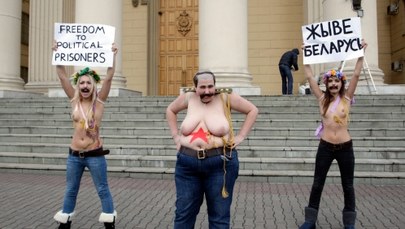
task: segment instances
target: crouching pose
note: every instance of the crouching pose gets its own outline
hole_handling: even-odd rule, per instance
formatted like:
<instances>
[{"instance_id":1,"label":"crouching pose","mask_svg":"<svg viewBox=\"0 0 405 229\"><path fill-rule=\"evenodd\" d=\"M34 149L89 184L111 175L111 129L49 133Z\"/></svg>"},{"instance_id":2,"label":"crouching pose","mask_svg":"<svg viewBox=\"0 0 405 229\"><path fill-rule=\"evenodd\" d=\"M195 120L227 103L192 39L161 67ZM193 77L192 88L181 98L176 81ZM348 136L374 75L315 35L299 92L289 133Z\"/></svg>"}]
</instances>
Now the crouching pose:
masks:
<instances>
[{"instance_id":1,"label":"crouching pose","mask_svg":"<svg viewBox=\"0 0 405 229\"><path fill-rule=\"evenodd\" d=\"M305 223L300 226L300 229L315 229L322 191L325 183L326 177L333 160L336 159L339 167L344 195L343 222L345 229L354 229L356 216L355 196L354 185L353 187L355 161L351 137L348 131L348 124L350 107L359 78L363 63L363 57L359 57L357 61L351 80L347 90L345 88L346 79L344 74L338 70L333 69L325 73L323 77L323 81L326 87L325 93L320 89L316 81L313 77L313 72L309 65L304 65L304 70L312 91L318 100L322 121L316 132L320 140L316 156L314 178L308 205L305 209ZM367 44L362 41L362 47L365 51Z\"/></svg>"},{"instance_id":2,"label":"crouching pose","mask_svg":"<svg viewBox=\"0 0 405 229\"><path fill-rule=\"evenodd\" d=\"M104 155L109 154L108 150L103 149L102 142L100 136L100 128L102 117L104 110L104 101L106 100L110 90L115 69L115 57L118 51L117 47L113 43L112 50L114 53L114 62L113 66L108 68L106 76L99 92L97 90L97 85L100 81L99 75L93 70L86 68L76 73L69 79L66 73L65 67L57 65L56 70L62 86L66 94L71 101L73 126L74 130L67 160L66 177L66 189L64 197L63 208L55 214L54 219L59 222L59 229L70 228L71 225L81 180L85 167L89 169L99 197L101 201L102 211L99 221L104 223L105 228L115 228L115 221L117 214L115 210L107 179L107 163ZM57 50L54 45L53 50Z\"/></svg>"}]
</instances>

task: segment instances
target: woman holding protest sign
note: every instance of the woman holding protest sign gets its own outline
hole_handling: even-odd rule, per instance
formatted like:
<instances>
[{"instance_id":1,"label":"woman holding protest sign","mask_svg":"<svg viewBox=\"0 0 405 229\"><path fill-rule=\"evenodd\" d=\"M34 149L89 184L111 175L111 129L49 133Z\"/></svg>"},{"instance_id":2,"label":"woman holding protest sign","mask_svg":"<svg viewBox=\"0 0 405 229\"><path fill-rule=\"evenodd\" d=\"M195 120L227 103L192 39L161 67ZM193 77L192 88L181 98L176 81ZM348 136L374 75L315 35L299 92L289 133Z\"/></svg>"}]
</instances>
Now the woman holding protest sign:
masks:
<instances>
[{"instance_id":1,"label":"woman holding protest sign","mask_svg":"<svg viewBox=\"0 0 405 229\"><path fill-rule=\"evenodd\" d=\"M113 66L108 68L100 91L97 91L97 85L100 81L100 76L93 70L88 67L68 77L64 66L58 65L55 67L63 89L70 100L72 109L72 117L74 130L67 160L66 179L66 190L62 209L54 215L54 219L60 223L58 228L70 228L78 194L81 178L86 166L89 170L101 201L102 211L99 221L104 223L105 228L115 228L115 221L117 214L114 208L113 200L109 188L107 178L107 165L105 156L109 151L103 149L100 135L100 128L102 117L104 110L104 105L109 93L115 71L115 60L118 49L113 43L112 50L114 54ZM53 50L56 51L57 47L54 43Z\"/></svg>"},{"instance_id":2,"label":"woman holding protest sign","mask_svg":"<svg viewBox=\"0 0 405 229\"><path fill-rule=\"evenodd\" d=\"M323 76L323 81L326 88L325 93L320 89L316 80L314 79L312 70L310 65L304 65L304 71L309 82L312 92L318 100L322 121L316 132L320 140L316 156L314 178L308 205L305 209L305 223L300 226L300 229L315 229L322 191L325 183L326 177L333 160L336 159L339 167L344 195L343 224L345 229L354 229L356 217L355 194L353 185L355 161L351 137L348 131L349 116L350 106L353 101L354 94L363 65L363 56L358 58L349 86L345 87L346 81L346 77L341 71L333 69L326 72ZM361 47L364 51L367 46L363 39Z\"/></svg>"}]
</instances>

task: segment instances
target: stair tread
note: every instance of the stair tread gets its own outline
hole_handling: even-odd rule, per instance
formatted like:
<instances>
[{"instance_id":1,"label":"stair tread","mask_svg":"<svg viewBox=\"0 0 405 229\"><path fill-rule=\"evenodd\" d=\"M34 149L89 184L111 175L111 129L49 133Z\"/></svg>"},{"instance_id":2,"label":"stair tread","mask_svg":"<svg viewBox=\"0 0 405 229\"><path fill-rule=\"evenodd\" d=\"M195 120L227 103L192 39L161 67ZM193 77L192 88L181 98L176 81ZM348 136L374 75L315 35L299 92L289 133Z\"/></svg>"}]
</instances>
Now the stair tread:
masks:
<instances>
[{"instance_id":1,"label":"stair tread","mask_svg":"<svg viewBox=\"0 0 405 229\"><path fill-rule=\"evenodd\" d=\"M272 162L287 163L314 163L316 158L298 158L300 157L292 158L287 158L265 157L239 157L239 162L255 162L268 163ZM147 160L157 160L176 161L176 155L126 155L110 154L105 156L107 159L122 160L140 160L138 161ZM53 153L55 154L45 153L17 152L0 152L0 156L17 157L29 157L36 158L34 157L43 158L64 158L68 157L66 153ZM356 158L356 164L381 163L379 164L405 164L405 159L376 159L360 158Z\"/></svg>"},{"instance_id":2,"label":"stair tread","mask_svg":"<svg viewBox=\"0 0 405 229\"><path fill-rule=\"evenodd\" d=\"M240 164L240 175L246 179L272 180L292 182L313 181L313 166L318 145L313 133L320 120L318 105L314 96L245 96L259 107L260 112L255 125L246 140L238 147ZM176 157L176 150L169 133L164 110L177 96L122 96L109 98L106 104L101 132L105 148L112 152L105 157L111 162L108 167L109 172L126 176L173 176ZM67 152L70 142L72 127L70 117L71 110L68 98L51 98L38 96L34 98L0 98L0 123L0 149L0 169L9 169L35 171L65 171ZM356 168L355 177L364 181L378 182L405 183L405 95L356 95L356 103L351 110L350 131L353 139L356 158ZM244 114L232 113L236 131L238 131L244 119ZM336 183L340 181L338 168L335 162L329 174ZM178 117L180 123L186 112L181 112ZM21 163L7 163L21 161Z\"/></svg>"},{"instance_id":3,"label":"stair tread","mask_svg":"<svg viewBox=\"0 0 405 229\"><path fill-rule=\"evenodd\" d=\"M297 170L292 171L290 170L257 170L241 169L239 172L240 176L296 176L313 177L313 171ZM22 169L45 170L66 170L66 165L44 165L36 164L4 163L0 163L0 169ZM109 172L133 172L156 173L169 173L174 174L174 168L154 168L142 167L138 168L134 167L112 166L109 166L108 169ZM384 178L405 178L405 172L374 172L355 171L355 177L360 177L369 178L373 177ZM340 177L340 171L328 171L328 177Z\"/></svg>"},{"instance_id":4,"label":"stair tread","mask_svg":"<svg viewBox=\"0 0 405 229\"><path fill-rule=\"evenodd\" d=\"M310 138L307 136L274 136L268 135L270 136L250 136L246 137L246 140L253 139L268 139L273 140L294 139L298 140L302 139L312 141L317 141L319 140L311 136ZM109 135L104 134L101 138L117 138L121 139L125 138L130 139L134 138L135 139L141 138L142 139L155 139L159 138L166 139L172 139L172 137L168 135L140 135L136 136L122 135ZM21 137L25 136L36 137L45 137L66 138L71 138L71 134L29 134L9 133L5 134L0 132L0 136L10 136ZM400 140L405 139L405 136L393 136L387 137L381 136L375 137L377 136L352 136L353 141L358 140L371 140L380 139L387 140L391 139L396 140Z\"/></svg>"},{"instance_id":5,"label":"stair tread","mask_svg":"<svg viewBox=\"0 0 405 229\"><path fill-rule=\"evenodd\" d=\"M238 150L259 150L292 151L299 151L316 150L318 146L296 146L292 147L274 146L238 146ZM131 145L127 144L125 145L117 144L119 145L111 144L104 144L104 148L108 149L112 149L116 148L121 149L126 149L130 148L137 149L162 149L175 150L175 145L166 146L168 145L139 145L141 144ZM11 145L20 146L31 146L58 147L62 147L68 149L69 145L68 143L64 144L58 143L38 143L16 142L18 143L12 142L5 143L0 141L0 145L7 146ZM358 147L354 146L355 151L372 152L385 152L390 151L388 152L396 151L405 153L405 149L402 147L389 147L385 146L379 147Z\"/></svg>"}]
</instances>

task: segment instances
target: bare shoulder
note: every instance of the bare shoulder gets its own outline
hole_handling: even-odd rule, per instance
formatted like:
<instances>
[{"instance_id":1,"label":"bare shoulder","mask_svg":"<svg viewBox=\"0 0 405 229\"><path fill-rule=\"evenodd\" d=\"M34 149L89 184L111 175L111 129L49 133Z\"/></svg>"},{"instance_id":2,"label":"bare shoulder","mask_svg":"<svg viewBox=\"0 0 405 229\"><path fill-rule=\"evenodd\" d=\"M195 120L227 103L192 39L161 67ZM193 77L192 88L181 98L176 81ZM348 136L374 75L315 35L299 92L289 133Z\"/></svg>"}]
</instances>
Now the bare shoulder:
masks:
<instances>
[{"instance_id":1,"label":"bare shoulder","mask_svg":"<svg viewBox=\"0 0 405 229\"><path fill-rule=\"evenodd\" d=\"M177 113L178 112L181 110L185 109L188 107L188 103L192 94L196 94L193 92L188 92L186 93L181 93L175 100L170 103L167 109L171 110Z\"/></svg>"},{"instance_id":2,"label":"bare shoulder","mask_svg":"<svg viewBox=\"0 0 405 229\"><path fill-rule=\"evenodd\" d=\"M252 110L257 110L257 108L252 102L240 95L236 93L232 93L228 95L230 102L231 108L234 110L236 110L243 113L246 113Z\"/></svg>"}]
</instances>

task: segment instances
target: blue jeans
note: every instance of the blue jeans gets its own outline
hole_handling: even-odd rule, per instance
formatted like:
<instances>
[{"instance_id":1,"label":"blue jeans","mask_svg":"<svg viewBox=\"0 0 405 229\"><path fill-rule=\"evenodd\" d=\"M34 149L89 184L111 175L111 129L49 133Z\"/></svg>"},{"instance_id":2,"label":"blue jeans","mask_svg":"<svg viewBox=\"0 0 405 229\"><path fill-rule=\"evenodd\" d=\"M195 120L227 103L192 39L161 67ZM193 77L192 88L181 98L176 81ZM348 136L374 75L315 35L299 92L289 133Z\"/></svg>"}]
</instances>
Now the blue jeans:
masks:
<instances>
[{"instance_id":1,"label":"blue jeans","mask_svg":"<svg viewBox=\"0 0 405 229\"><path fill-rule=\"evenodd\" d=\"M222 156L215 156L207 158L201 160L181 153L177 153L177 159L175 171L176 197L176 207L174 225L174 229L189 229L194 228L197 215L203 202L204 194L206 199L209 224L210 229L226 229L230 228L230 207L232 202L233 190L235 182L238 176L239 168L239 162L236 149L232 150L232 158L226 161L226 189L230 195L224 199L221 194L224 181L224 173Z\"/></svg>"},{"instance_id":2,"label":"blue jeans","mask_svg":"<svg viewBox=\"0 0 405 229\"><path fill-rule=\"evenodd\" d=\"M347 142L340 144L333 144L325 141L321 139L319 145L316 157L315 168L314 181L313 183L309 201L309 207L316 209L319 209L320 201L327 174L331 165L333 160L336 159L339 167L341 178L341 183L343 188L344 196L344 207L343 211L355 211L355 193L353 185L354 177L354 171L355 161L352 142L351 140Z\"/></svg>"},{"instance_id":3,"label":"blue jeans","mask_svg":"<svg viewBox=\"0 0 405 229\"><path fill-rule=\"evenodd\" d=\"M282 83L282 93L283 95L288 94L292 94L293 86L293 78L292 74L291 69L289 66L282 64L280 65L279 66L279 70L281 75Z\"/></svg>"},{"instance_id":4,"label":"blue jeans","mask_svg":"<svg viewBox=\"0 0 405 229\"><path fill-rule=\"evenodd\" d=\"M67 183L66 188L64 199L63 208L62 212L68 214L73 212L75 208L81 180L81 179L86 166L89 169L95 186L99 197L101 201L102 208L102 212L110 214L110 213L114 213L114 207L112 197L109 188L107 180L107 165L106 160L104 156L88 157L82 158L69 154L67 160L66 183Z\"/></svg>"}]
</instances>

